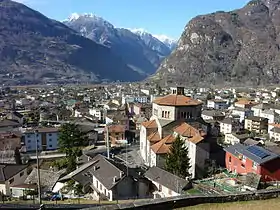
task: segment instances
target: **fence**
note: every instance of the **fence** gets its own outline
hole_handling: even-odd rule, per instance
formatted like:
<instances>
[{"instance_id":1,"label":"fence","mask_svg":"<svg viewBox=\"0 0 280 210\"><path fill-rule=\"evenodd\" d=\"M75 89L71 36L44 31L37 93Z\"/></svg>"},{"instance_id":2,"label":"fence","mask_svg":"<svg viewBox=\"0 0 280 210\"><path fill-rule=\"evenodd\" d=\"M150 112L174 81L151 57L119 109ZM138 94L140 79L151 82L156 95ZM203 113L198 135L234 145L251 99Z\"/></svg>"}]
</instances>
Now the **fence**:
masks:
<instances>
[{"instance_id":1,"label":"fence","mask_svg":"<svg viewBox=\"0 0 280 210\"><path fill-rule=\"evenodd\" d=\"M236 194L224 195L199 196L182 196L169 198L155 199L142 201L131 203L106 206L90 208L86 210L93 210L97 209L101 210L104 209L108 210L127 209L170 209L186 207L206 203L220 203L240 201L259 200L263 200L273 198L277 198L280 194L280 189L275 190L261 190L254 192L245 192Z\"/></svg>"}]
</instances>

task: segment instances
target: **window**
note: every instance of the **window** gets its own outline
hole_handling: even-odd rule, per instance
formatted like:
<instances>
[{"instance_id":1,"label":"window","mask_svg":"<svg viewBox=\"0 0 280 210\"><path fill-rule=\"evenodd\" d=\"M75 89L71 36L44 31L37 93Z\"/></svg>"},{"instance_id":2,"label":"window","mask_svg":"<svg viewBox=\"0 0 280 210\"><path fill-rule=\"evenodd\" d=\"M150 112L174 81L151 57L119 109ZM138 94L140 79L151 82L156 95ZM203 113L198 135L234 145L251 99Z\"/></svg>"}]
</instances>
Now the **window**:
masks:
<instances>
[{"instance_id":1,"label":"window","mask_svg":"<svg viewBox=\"0 0 280 210\"><path fill-rule=\"evenodd\" d=\"M31 137L29 133L27 136L27 138L30 138Z\"/></svg>"},{"instance_id":2,"label":"window","mask_svg":"<svg viewBox=\"0 0 280 210\"><path fill-rule=\"evenodd\" d=\"M231 163L231 156L229 156L229 163Z\"/></svg>"},{"instance_id":3,"label":"window","mask_svg":"<svg viewBox=\"0 0 280 210\"><path fill-rule=\"evenodd\" d=\"M52 136L51 132L49 135L48 133L48 136Z\"/></svg>"},{"instance_id":4,"label":"window","mask_svg":"<svg viewBox=\"0 0 280 210\"><path fill-rule=\"evenodd\" d=\"M96 186L98 189L98 181L96 179Z\"/></svg>"},{"instance_id":5,"label":"window","mask_svg":"<svg viewBox=\"0 0 280 210\"><path fill-rule=\"evenodd\" d=\"M100 183L100 190L102 190L102 185Z\"/></svg>"},{"instance_id":6,"label":"window","mask_svg":"<svg viewBox=\"0 0 280 210\"><path fill-rule=\"evenodd\" d=\"M49 145L50 148L52 148L52 145Z\"/></svg>"},{"instance_id":7,"label":"window","mask_svg":"<svg viewBox=\"0 0 280 210\"><path fill-rule=\"evenodd\" d=\"M162 118L164 118L164 111L162 111Z\"/></svg>"},{"instance_id":8,"label":"window","mask_svg":"<svg viewBox=\"0 0 280 210\"><path fill-rule=\"evenodd\" d=\"M108 198L110 198L110 192L108 192Z\"/></svg>"},{"instance_id":9,"label":"window","mask_svg":"<svg viewBox=\"0 0 280 210\"><path fill-rule=\"evenodd\" d=\"M52 139L49 139L50 142L52 142Z\"/></svg>"},{"instance_id":10,"label":"window","mask_svg":"<svg viewBox=\"0 0 280 210\"><path fill-rule=\"evenodd\" d=\"M24 172L21 172L20 175L21 178L24 174Z\"/></svg>"},{"instance_id":11,"label":"window","mask_svg":"<svg viewBox=\"0 0 280 210\"><path fill-rule=\"evenodd\" d=\"M163 191L162 190L162 186L160 184L159 186L159 192Z\"/></svg>"},{"instance_id":12,"label":"window","mask_svg":"<svg viewBox=\"0 0 280 210\"><path fill-rule=\"evenodd\" d=\"M104 190L104 194L106 195L107 194L107 190L105 188Z\"/></svg>"},{"instance_id":13,"label":"window","mask_svg":"<svg viewBox=\"0 0 280 210\"><path fill-rule=\"evenodd\" d=\"M245 164L241 163L241 167L244 168L245 168Z\"/></svg>"},{"instance_id":14,"label":"window","mask_svg":"<svg viewBox=\"0 0 280 210\"><path fill-rule=\"evenodd\" d=\"M9 184L12 184L14 182L14 178L13 178L9 180Z\"/></svg>"},{"instance_id":15,"label":"window","mask_svg":"<svg viewBox=\"0 0 280 210\"><path fill-rule=\"evenodd\" d=\"M31 143L31 140L28 140L28 143Z\"/></svg>"}]
</instances>

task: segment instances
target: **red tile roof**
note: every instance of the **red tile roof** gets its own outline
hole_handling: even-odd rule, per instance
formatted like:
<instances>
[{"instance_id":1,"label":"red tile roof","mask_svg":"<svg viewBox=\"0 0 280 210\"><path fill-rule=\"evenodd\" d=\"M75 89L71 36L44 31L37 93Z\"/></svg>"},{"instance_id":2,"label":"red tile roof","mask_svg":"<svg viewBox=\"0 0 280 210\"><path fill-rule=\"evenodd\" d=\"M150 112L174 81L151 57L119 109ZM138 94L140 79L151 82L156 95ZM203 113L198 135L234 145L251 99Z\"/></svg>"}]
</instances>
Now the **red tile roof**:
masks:
<instances>
[{"instance_id":1,"label":"red tile roof","mask_svg":"<svg viewBox=\"0 0 280 210\"><path fill-rule=\"evenodd\" d=\"M156 121L157 120L150 120L152 121L143 122L142 125L146 128L157 128L158 127Z\"/></svg>"},{"instance_id":2,"label":"red tile roof","mask_svg":"<svg viewBox=\"0 0 280 210\"><path fill-rule=\"evenodd\" d=\"M172 144L175 140L174 136L170 135L167 136L155 144L151 146L151 149L157 154L166 154L170 152L170 148Z\"/></svg>"},{"instance_id":3,"label":"red tile roof","mask_svg":"<svg viewBox=\"0 0 280 210\"><path fill-rule=\"evenodd\" d=\"M151 142L154 143L160 141L161 139L159 134L158 131L156 131L152 133L146 138Z\"/></svg>"},{"instance_id":4,"label":"red tile roof","mask_svg":"<svg viewBox=\"0 0 280 210\"><path fill-rule=\"evenodd\" d=\"M188 137L188 140L195 144L196 144L203 140L206 135L205 131L199 130L190 125L186 123L182 123L182 124L174 129L174 133L175 132L179 134L184 137Z\"/></svg>"},{"instance_id":5,"label":"red tile roof","mask_svg":"<svg viewBox=\"0 0 280 210\"><path fill-rule=\"evenodd\" d=\"M159 105L174 106L195 106L200 105L203 103L199 101L191 98L184 95L178 95L172 94L159 98L155 99L153 103L155 103Z\"/></svg>"}]
</instances>

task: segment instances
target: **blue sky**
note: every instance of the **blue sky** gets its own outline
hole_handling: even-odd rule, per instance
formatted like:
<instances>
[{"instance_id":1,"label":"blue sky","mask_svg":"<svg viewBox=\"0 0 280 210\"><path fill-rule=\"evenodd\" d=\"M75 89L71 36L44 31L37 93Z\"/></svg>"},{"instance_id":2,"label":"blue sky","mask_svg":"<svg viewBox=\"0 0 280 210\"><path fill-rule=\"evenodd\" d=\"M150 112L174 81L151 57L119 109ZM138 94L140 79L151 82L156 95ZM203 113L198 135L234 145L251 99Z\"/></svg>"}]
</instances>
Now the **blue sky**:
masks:
<instances>
[{"instance_id":1,"label":"blue sky","mask_svg":"<svg viewBox=\"0 0 280 210\"><path fill-rule=\"evenodd\" d=\"M102 17L110 22L117 27L132 28L142 28L154 34L164 34L173 38L179 38L187 22L192 18L198 15L209 13L220 10L227 11L244 6L249 0L16 0L24 3L32 8L37 10L47 16L57 20L64 20L72 13L92 13Z\"/></svg>"}]
</instances>

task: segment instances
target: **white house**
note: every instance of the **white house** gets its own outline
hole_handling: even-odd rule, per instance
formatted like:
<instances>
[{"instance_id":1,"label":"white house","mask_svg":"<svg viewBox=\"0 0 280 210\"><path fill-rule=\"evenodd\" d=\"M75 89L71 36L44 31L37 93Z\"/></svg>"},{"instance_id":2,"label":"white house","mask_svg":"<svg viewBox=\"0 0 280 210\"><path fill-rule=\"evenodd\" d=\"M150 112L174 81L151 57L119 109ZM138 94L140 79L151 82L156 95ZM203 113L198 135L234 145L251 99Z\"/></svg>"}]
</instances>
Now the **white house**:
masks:
<instances>
[{"instance_id":1,"label":"white house","mask_svg":"<svg viewBox=\"0 0 280 210\"><path fill-rule=\"evenodd\" d=\"M225 134L225 143L228 144L234 145L235 144L242 143L251 136L247 135L249 134L240 134L232 133L229 133Z\"/></svg>"},{"instance_id":2,"label":"white house","mask_svg":"<svg viewBox=\"0 0 280 210\"><path fill-rule=\"evenodd\" d=\"M109 160L105 157L101 155L98 155L92 160L94 163L89 171L90 177L92 177L92 182L91 187L93 190L93 196L97 199L104 198L109 200L109 201L126 199L130 199L135 197L142 198L149 193L149 189L147 183L140 180L135 180L130 173L131 169L127 169L124 165L118 164L111 160Z\"/></svg>"},{"instance_id":3,"label":"white house","mask_svg":"<svg viewBox=\"0 0 280 210\"><path fill-rule=\"evenodd\" d=\"M254 112L250 109L249 108L245 108L235 107L236 108L232 109L232 114L230 115L235 116L239 116L239 121L242 122L244 121L246 117L253 116Z\"/></svg>"},{"instance_id":4,"label":"white house","mask_svg":"<svg viewBox=\"0 0 280 210\"><path fill-rule=\"evenodd\" d=\"M228 108L228 104L226 100L214 99L210 100L208 100L207 103L207 108L217 109L218 110L222 109L226 109Z\"/></svg>"},{"instance_id":5,"label":"white house","mask_svg":"<svg viewBox=\"0 0 280 210\"><path fill-rule=\"evenodd\" d=\"M163 198L177 196L178 196L185 193L182 191L190 187L189 181L188 181L179 177L160 168L156 166L152 167L146 172L144 176L149 179L152 183L154 187L154 198Z\"/></svg>"},{"instance_id":6,"label":"white house","mask_svg":"<svg viewBox=\"0 0 280 210\"><path fill-rule=\"evenodd\" d=\"M27 169L28 165L23 165L5 164L1 164L0 167L0 174L1 172L0 181L0 192L1 192L5 195L10 195L11 193L10 187L18 185L23 184L28 175L27 173Z\"/></svg>"},{"instance_id":7,"label":"white house","mask_svg":"<svg viewBox=\"0 0 280 210\"><path fill-rule=\"evenodd\" d=\"M26 130L24 134L25 147L27 152L36 150L36 140L37 142L38 150L41 151L54 150L58 149L58 142L59 132L58 128L50 128L46 127L44 128L40 128L36 129Z\"/></svg>"},{"instance_id":8,"label":"white house","mask_svg":"<svg viewBox=\"0 0 280 210\"><path fill-rule=\"evenodd\" d=\"M279 142L280 140L280 124L269 124L268 127L268 131L269 137L272 141L276 141Z\"/></svg>"},{"instance_id":9,"label":"white house","mask_svg":"<svg viewBox=\"0 0 280 210\"><path fill-rule=\"evenodd\" d=\"M241 127L240 125L235 119L231 118L225 118L224 120L220 122L220 133L225 134L236 132L238 132L239 131Z\"/></svg>"},{"instance_id":10,"label":"white house","mask_svg":"<svg viewBox=\"0 0 280 210\"><path fill-rule=\"evenodd\" d=\"M99 119L97 120L102 120L103 118L103 110L96 108L89 108L89 113L90 115L95 117Z\"/></svg>"}]
</instances>

